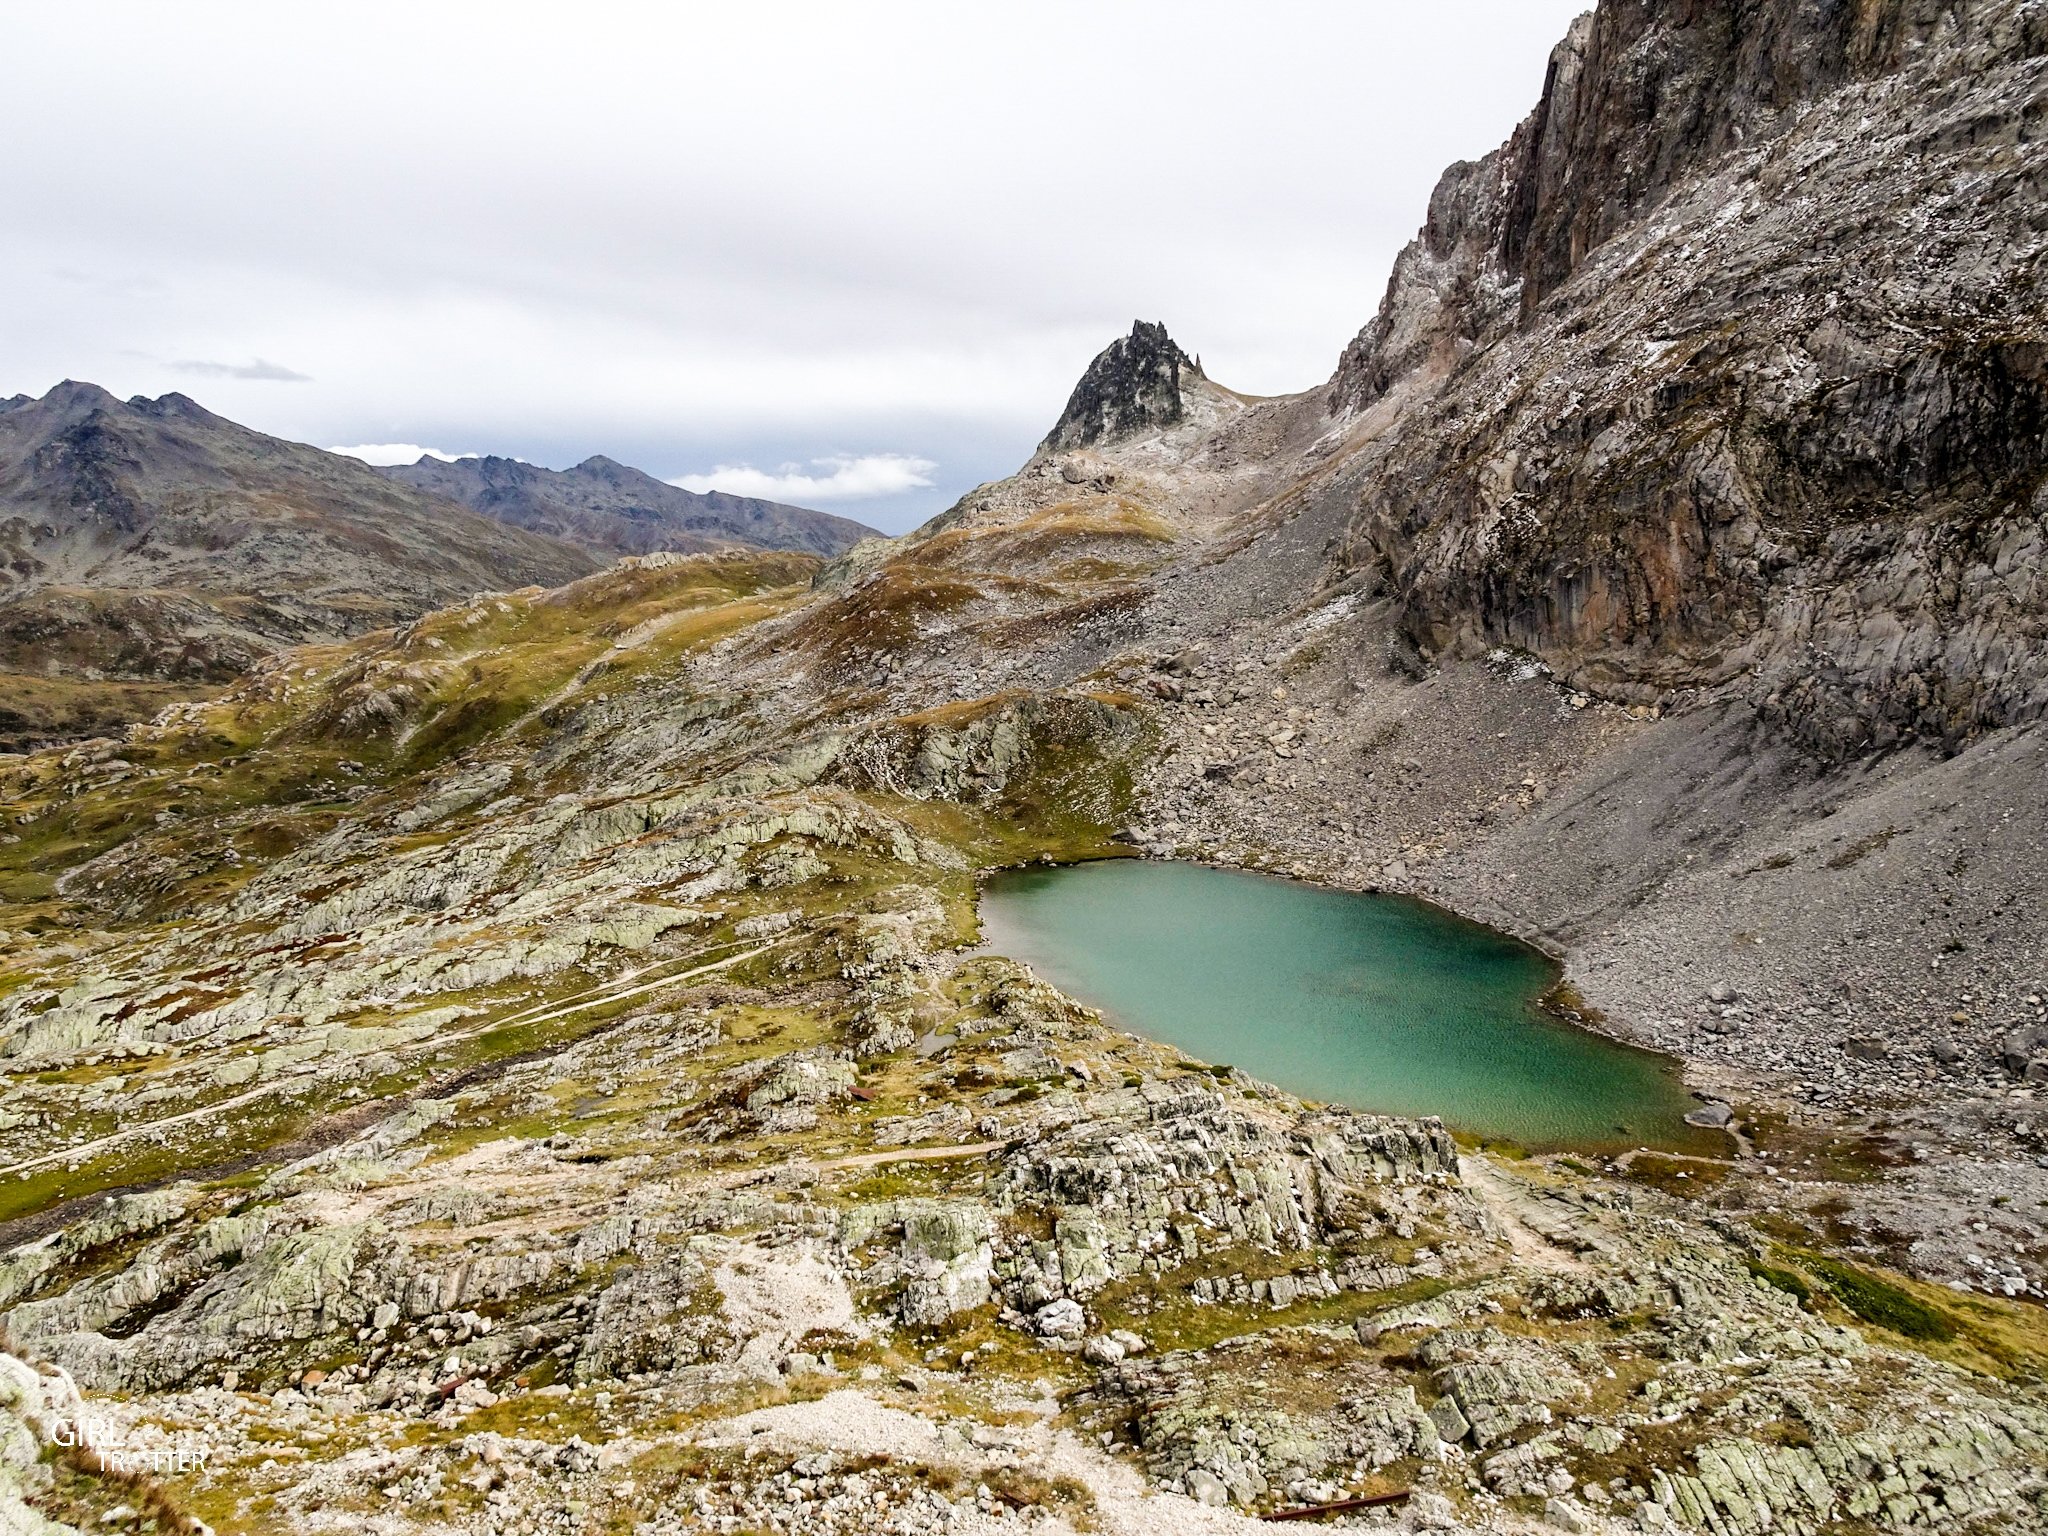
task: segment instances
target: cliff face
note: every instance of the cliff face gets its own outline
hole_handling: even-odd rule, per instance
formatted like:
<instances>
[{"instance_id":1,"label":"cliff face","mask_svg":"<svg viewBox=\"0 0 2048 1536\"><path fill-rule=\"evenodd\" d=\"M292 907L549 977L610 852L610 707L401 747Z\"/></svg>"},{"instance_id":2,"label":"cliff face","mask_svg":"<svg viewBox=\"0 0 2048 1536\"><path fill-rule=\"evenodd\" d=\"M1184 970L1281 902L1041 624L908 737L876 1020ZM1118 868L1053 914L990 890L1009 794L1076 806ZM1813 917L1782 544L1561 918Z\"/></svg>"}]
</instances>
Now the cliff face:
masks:
<instances>
[{"instance_id":1,"label":"cliff face","mask_svg":"<svg viewBox=\"0 0 2048 1536\"><path fill-rule=\"evenodd\" d=\"M1344 354L1325 404L1358 445L1331 481L1354 506L1338 569L1371 574L1397 601L1403 633L1420 652L1509 644L1537 652L1585 688L1636 704L1731 685L1809 748L1835 757L1917 736L1951 747L2048 709L2048 651L2037 572L2048 536L2048 296L2042 285L2046 15L2014 0L1961 4L1627 1L1582 18L1553 55L1540 106L1500 151L1447 172L1374 320Z\"/></svg>"}]
</instances>

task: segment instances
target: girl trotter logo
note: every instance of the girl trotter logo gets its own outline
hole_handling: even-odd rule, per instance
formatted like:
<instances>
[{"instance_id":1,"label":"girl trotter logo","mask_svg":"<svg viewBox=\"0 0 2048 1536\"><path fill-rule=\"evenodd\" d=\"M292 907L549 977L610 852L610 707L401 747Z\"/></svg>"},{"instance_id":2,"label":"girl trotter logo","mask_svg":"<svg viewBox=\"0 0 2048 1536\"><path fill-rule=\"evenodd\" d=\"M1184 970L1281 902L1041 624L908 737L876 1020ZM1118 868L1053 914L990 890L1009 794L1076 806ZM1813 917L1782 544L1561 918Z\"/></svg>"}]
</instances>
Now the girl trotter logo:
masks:
<instances>
[{"instance_id":1,"label":"girl trotter logo","mask_svg":"<svg viewBox=\"0 0 2048 1536\"><path fill-rule=\"evenodd\" d=\"M87 1451L96 1459L100 1471L161 1474L197 1471L205 1468L210 1449L188 1437L160 1442L141 1442L131 1439L122 1425L103 1415L82 1411L70 1419L58 1422L51 1439L59 1446Z\"/></svg>"}]
</instances>

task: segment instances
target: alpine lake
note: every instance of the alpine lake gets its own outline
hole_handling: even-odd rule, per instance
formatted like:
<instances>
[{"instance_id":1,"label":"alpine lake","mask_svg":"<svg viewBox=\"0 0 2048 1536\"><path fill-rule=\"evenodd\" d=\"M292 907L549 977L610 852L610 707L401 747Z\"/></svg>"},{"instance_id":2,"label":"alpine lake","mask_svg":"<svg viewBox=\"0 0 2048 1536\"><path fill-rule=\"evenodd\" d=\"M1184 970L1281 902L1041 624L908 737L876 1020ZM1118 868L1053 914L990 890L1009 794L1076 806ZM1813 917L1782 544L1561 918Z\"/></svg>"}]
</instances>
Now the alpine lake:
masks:
<instances>
[{"instance_id":1,"label":"alpine lake","mask_svg":"<svg viewBox=\"0 0 2048 1536\"><path fill-rule=\"evenodd\" d=\"M1697 1104L1668 1058L1604 1037L1565 1019L1547 1004L1561 977L1555 961L1511 937L1402 896L1350 893L1273 877L1182 862L1113 859L999 872L986 885L980 909L987 948L1017 959L1117 1024L1211 1063L1231 1064L1306 1099L1391 1115L1440 1117L1454 1133L1532 1150L1618 1151L1641 1146L1706 1153L1726 1147L1720 1133L1684 1123Z\"/></svg>"}]
</instances>

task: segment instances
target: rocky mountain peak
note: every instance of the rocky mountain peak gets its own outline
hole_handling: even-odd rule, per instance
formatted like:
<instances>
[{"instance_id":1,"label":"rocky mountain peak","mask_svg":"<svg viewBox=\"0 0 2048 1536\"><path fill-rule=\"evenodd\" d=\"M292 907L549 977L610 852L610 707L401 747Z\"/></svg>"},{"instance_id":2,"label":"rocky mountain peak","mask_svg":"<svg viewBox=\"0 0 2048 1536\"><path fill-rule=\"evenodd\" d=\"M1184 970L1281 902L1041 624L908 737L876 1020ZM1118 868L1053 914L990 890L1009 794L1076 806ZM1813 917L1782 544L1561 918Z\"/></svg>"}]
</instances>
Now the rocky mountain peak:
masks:
<instances>
[{"instance_id":1,"label":"rocky mountain peak","mask_svg":"<svg viewBox=\"0 0 2048 1536\"><path fill-rule=\"evenodd\" d=\"M170 392L154 399L137 396L127 402L129 408L157 418L176 418L198 424L215 424L231 428L233 424L207 410L192 398L180 392Z\"/></svg>"},{"instance_id":2,"label":"rocky mountain peak","mask_svg":"<svg viewBox=\"0 0 2048 1536\"><path fill-rule=\"evenodd\" d=\"M1344 353L1330 391L1334 410L1364 409L1410 372L1438 369L1524 324L1612 239L1682 187L1731 156L1755 152L1789 132L1821 101L1844 88L1875 83L1913 68L1954 79L2014 66L2048 52L2048 13L2014 0L1978 0L1957 6L1929 0L1875 0L1859 5L1815 5L1796 0L1718 6L1687 0L1611 0L1577 19L1550 56L1538 104L1504 145L1477 161L1455 163L1441 176L1417 240L1399 257L1379 313ZM1936 153L1956 146L1935 138L1922 147ZM1928 67L1938 57L1967 62Z\"/></svg>"},{"instance_id":3,"label":"rocky mountain peak","mask_svg":"<svg viewBox=\"0 0 2048 1536\"><path fill-rule=\"evenodd\" d=\"M50 419L67 422L80 420L98 410L112 410L120 405L118 399L104 388L89 382L66 379L51 388L38 400L32 402Z\"/></svg>"},{"instance_id":4,"label":"rocky mountain peak","mask_svg":"<svg viewBox=\"0 0 2048 1536\"><path fill-rule=\"evenodd\" d=\"M663 502L671 501L678 489L639 468L621 462L603 454L596 454L585 459L563 473L615 494L634 495Z\"/></svg>"},{"instance_id":5,"label":"rocky mountain peak","mask_svg":"<svg viewBox=\"0 0 2048 1536\"><path fill-rule=\"evenodd\" d=\"M1200 367L1171 339L1162 323L1136 321L1128 337L1120 337L1095 357L1074 389L1059 420L1042 444L1045 450L1060 451L1113 441L1150 428L1173 424L1183 417L1182 373L1200 377Z\"/></svg>"}]
</instances>

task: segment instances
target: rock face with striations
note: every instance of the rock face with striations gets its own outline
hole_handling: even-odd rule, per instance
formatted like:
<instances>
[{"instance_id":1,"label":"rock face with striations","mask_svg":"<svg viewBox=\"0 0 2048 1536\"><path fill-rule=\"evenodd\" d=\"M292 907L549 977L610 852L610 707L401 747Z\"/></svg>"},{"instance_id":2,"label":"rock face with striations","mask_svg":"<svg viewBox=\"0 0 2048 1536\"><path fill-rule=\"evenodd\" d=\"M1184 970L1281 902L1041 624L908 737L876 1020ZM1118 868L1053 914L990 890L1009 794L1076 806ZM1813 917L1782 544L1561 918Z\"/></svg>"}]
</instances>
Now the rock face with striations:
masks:
<instances>
[{"instance_id":1,"label":"rock face with striations","mask_svg":"<svg viewBox=\"0 0 2048 1536\"><path fill-rule=\"evenodd\" d=\"M1162 323L1137 321L1128 337L1119 338L1095 358L1076 386L1062 414L1041 447L1051 451L1086 448L1180 421L1184 413L1182 372L1199 376L1198 366L1171 339Z\"/></svg>"},{"instance_id":2,"label":"rock face with striations","mask_svg":"<svg viewBox=\"0 0 2048 1536\"><path fill-rule=\"evenodd\" d=\"M697 494L600 455L560 472L496 456L447 461L423 456L416 464L385 469L390 478L460 503L504 523L564 540L601 555L634 555L665 551L695 553L738 548L784 549L835 557L876 531L853 520L790 505L715 491Z\"/></svg>"},{"instance_id":3,"label":"rock face with striations","mask_svg":"<svg viewBox=\"0 0 2048 1536\"><path fill-rule=\"evenodd\" d=\"M2013 0L1716 6L1632 0L1581 18L1553 54L1539 107L1499 151L1445 173L1420 236L1401 256L1378 315L1346 352L1326 395L1330 412L1361 427L1366 442L1334 479L1356 506L1340 561L1397 599L1403 633L1422 655L1502 643L1534 650L1585 689L1631 704L1734 683L1767 718L1826 758L1920 738L1949 749L2048 709L2048 645L2039 580L2048 527L2048 292L2042 274L2048 14Z\"/></svg>"}]
</instances>

